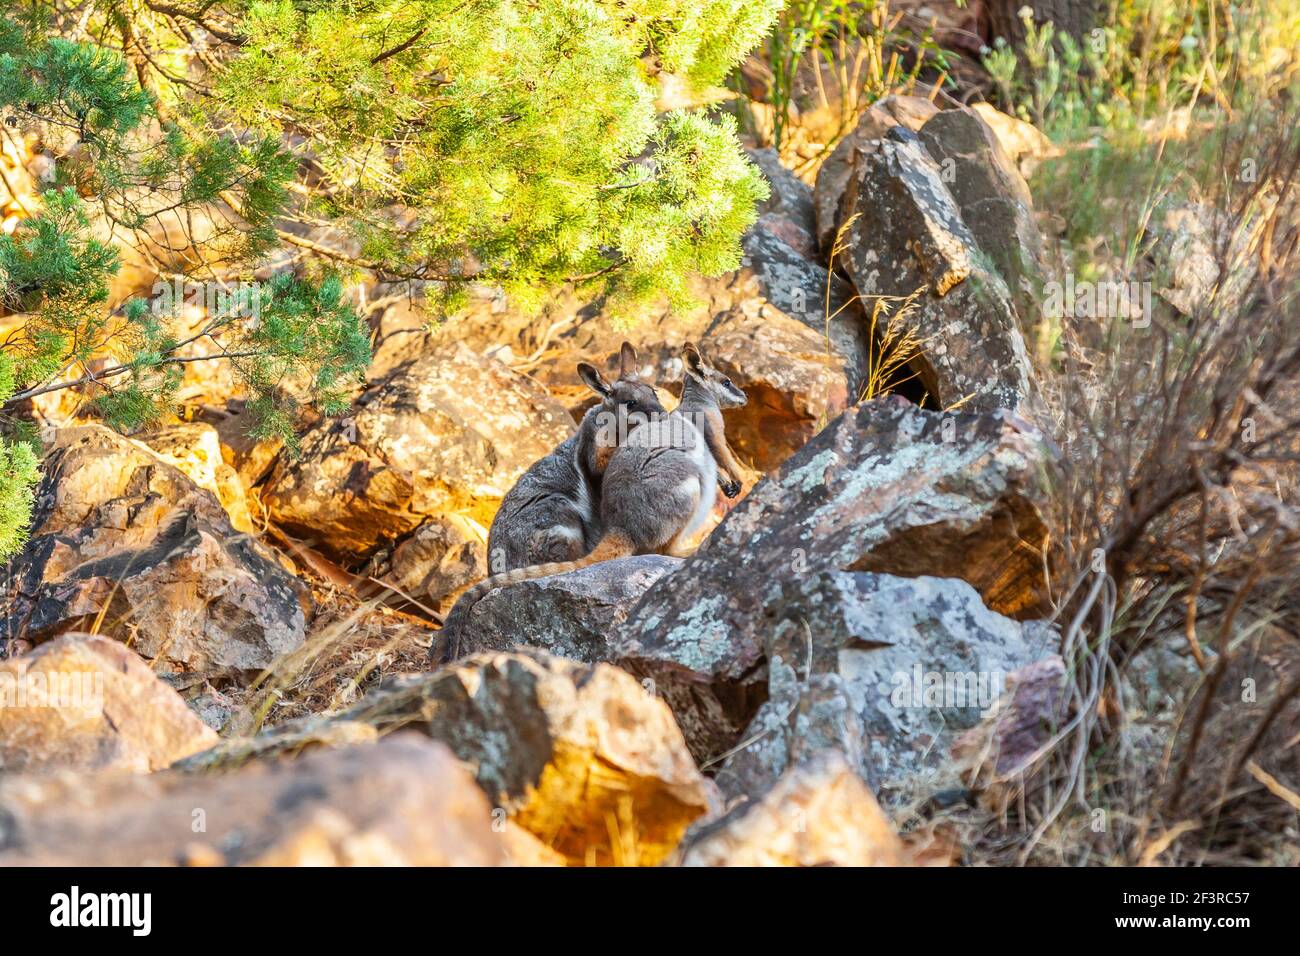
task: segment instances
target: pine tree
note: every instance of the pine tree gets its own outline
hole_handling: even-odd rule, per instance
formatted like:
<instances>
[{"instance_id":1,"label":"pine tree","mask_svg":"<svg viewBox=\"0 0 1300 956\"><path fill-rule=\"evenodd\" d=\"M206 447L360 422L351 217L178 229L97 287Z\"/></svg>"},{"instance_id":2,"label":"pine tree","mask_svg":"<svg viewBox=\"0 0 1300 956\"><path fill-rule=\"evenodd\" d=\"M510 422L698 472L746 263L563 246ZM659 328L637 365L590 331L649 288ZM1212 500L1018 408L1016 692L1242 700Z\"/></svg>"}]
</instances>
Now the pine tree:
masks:
<instances>
[{"instance_id":1,"label":"pine tree","mask_svg":"<svg viewBox=\"0 0 1300 956\"><path fill-rule=\"evenodd\" d=\"M761 39L780 8L780 0L236 0L190 4L177 0L12 3L0 30L0 119L17 134L34 128L59 159L36 212L0 241L0 308L25 320L0 349L0 555L22 545L40 445L13 410L19 400L79 381L93 386L98 412L118 428L148 423L171 407L187 341L157 302L134 301L110 312L108 285L119 266L116 248L94 237L92 216L130 233L165 215L181 220L192 210L225 208L224 228L202 240L248 272L282 243L305 248L313 264L304 275L283 274L212 311L200 334L215 342L249 387L261 434L293 439L297 402L305 398L327 413L340 411L369 358L366 328L344 297L340 272L411 283L445 310L453 310L473 283L499 285L521 305L538 304L560 284L577 284L629 313L652 298L686 303L689 277L737 267L740 238L767 186L744 155L729 116L704 110L661 112L655 107L664 77L704 95ZM345 248L305 239L306 229L325 223L354 241ZM90 374L88 362L106 355L113 363Z\"/></svg>"}]
</instances>

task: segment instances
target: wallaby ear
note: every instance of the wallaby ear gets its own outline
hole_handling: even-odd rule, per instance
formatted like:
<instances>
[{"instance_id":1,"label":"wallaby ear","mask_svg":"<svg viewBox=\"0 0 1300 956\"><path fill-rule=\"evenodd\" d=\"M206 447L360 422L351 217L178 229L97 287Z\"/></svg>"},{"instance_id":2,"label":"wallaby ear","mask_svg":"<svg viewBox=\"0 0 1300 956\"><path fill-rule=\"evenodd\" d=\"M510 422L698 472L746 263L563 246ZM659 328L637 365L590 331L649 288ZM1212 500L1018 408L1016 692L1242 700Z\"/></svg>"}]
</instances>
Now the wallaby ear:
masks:
<instances>
[{"instance_id":1,"label":"wallaby ear","mask_svg":"<svg viewBox=\"0 0 1300 956\"><path fill-rule=\"evenodd\" d=\"M697 376L701 377L705 377L704 362L703 358L696 345L692 342L686 342L683 348L683 357L687 370Z\"/></svg>"},{"instance_id":2,"label":"wallaby ear","mask_svg":"<svg viewBox=\"0 0 1300 956\"><path fill-rule=\"evenodd\" d=\"M579 375L583 382L594 391L605 397L611 397L613 393L612 386L607 382L598 369L586 362L580 362L577 367Z\"/></svg>"},{"instance_id":3,"label":"wallaby ear","mask_svg":"<svg viewBox=\"0 0 1300 956\"><path fill-rule=\"evenodd\" d=\"M638 367L638 358L636 350L632 344L625 341L622 345L620 351L620 378L627 380L639 380Z\"/></svg>"}]
</instances>

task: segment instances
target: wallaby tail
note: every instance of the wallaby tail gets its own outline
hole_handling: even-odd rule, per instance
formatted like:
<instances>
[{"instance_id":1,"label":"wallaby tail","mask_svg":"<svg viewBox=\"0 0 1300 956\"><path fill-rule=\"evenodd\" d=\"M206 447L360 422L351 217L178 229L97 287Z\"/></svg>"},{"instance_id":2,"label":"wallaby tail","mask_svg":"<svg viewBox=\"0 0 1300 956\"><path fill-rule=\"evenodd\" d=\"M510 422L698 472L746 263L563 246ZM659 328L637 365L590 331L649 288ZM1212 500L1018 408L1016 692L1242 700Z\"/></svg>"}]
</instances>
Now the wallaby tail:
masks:
<instances>
[{"instance_id":1,"label":"wallaby tail","mask_svg":"<svg viewBox=\"0 0 1300 956\"><path fill-rule=\"evenodd\" d=\"M632 542L619 532L612 532L605 535L590 553L579 559L563 562L552 562L528 566L490 576L464 591L445 619L442 629L444 640L433 642L429 656L435 656L435 649L441 644L444 662L460 657L460 631L474 605L491 591L501 587L578 570L609 559L631 555L634 550Z\"/></svg>"}]
</instances>

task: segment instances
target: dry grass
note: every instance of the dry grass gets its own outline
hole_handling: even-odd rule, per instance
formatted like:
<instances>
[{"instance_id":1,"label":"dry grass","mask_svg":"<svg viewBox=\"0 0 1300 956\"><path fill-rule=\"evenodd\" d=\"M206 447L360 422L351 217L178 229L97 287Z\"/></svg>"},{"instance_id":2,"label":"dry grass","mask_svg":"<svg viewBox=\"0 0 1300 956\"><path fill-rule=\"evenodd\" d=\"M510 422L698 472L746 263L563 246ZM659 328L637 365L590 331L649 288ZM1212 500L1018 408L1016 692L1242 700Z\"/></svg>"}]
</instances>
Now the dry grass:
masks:
<instances>
[{"instance_id":1,"label":"dry grass","mask_svg":"<svg viewBox=\"0 0 1300 956\"><path fill-rule=\"evenodd\" d=\"M355 703L365 690L389 674L426 670L428 666L428 647L437 632L429 622L381 605L378 600L363 601L338 589L319 586L313 590L318 609L304 644L282 657L235 697L239 706L223 728L224 735L247 735L294 718L337 711Z\"/></svg>"},{"instance_id":2,"label":"dry grass","mask_svg":"<svg viewBox=\"0 0 1300 956\"><path fill-rule=\"evenodd\" d=\"M1109 213L1137 226L1135 233L1114 243L1121 277L1157 283L1156 264L1144 254L1155 209L1184 191L1218 212L1213 246L1220 281L1185 315L1157 302L1146 329L1125 320L1065 319L1054 365L1043 374L1061 455L1056 487L1060 591L1054 596L1070 699L1048 748L981 827L972 857L988 862L1173 864L1300 860L1300 819L1290 798L1300 785L1295 743L1300 742L1300 604L1294 596L1300 545L1297 462L1300 458L1300 226L1296 193L1300 156L1296 109L1262 106L1217 117L1204 164L1181 169L1172 184L1151 171L1151 188ZM1232 177L1247 158L1260 170L1254 182ZM1154 708L1134 689L1147 684L1162 704ZM1155 163L1171 162L1160 146Z\"/></svg>"},{"instance_id":3,"label":"dry grass","mask_svg":"<svg viewBox=\"0 0 1300 956\"><path fill-rule=\"evenodd\" d=\"M917 308L916 301L928 290L924 286L905 297L891 296L863 296L856 293L832 311L832 284L835 278L835 266L845 252L847 239L854 224L861 214L856 212L837 227L830 251L826 256L827 276L824 291L823 313L825 317L824 338L828 358L832 355L831 323L847 310L857 308L869 298L872 302L868 323L868 358L866 375L859 388L858 401L865 401L882 396L917 378L916 360L921 358L929 340L918 333L913 318Z\"/></svg>"}]
</instances>

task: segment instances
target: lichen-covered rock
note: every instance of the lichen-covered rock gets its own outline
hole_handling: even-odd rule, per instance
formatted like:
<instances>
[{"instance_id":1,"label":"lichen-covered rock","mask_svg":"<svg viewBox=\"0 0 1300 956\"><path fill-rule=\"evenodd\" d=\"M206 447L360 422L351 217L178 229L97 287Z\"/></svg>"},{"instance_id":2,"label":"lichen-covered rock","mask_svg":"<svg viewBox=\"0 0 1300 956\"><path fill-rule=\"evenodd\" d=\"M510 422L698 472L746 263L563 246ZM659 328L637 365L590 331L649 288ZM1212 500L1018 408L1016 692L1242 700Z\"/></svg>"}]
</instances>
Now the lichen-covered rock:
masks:
<instances>
[{"instance_id":1,"label":"lichen-covered rock","mask_svg":"<svg viewBox=\"0 0 1300 956\"><path fill-rule=\"evenodd\" d=\"M698 825L686 838L677 861L684 866L908 866L908 856L894 828L864 782L837 751L815 753L789 771L766 792L740 804L718 820Z\"/></svg>"},{"instance_id":2,"label":"lichen-covered rock","mask_svg":"<svg viewBox=\"0 0 1300 956\"><path fill-rule=\"evenodd\" d=\"M1007 413L947 415L924 411L898 399L867 402L838 418L770 477L759 482L684 565L651 586L612 641L616 660L639 677L653 679L658 693L670 702L698 760L715 757L733 745L763 699L765 641L785 581L823 571L871 571L907 576L958 577L971 583L990 609L1016 617L1032 616L1046 606L1045 551L1048 534L1040 510L1047 501L1041 474L1045 460L1041 436Z\"/></svg>"},{"instance_id":3,"label":"lichen-covered rock","mask_svg":"<svg viewBox=\"0 0 1300 956\"><path fill-rule=\"evenodd\" d=\"M377 744L311 753L297 760L255 764L227 774L192 774L170 771L144 776L75 778L6 776L0 780L0 819L5 820L5 839L0 844L0 866L205 866L238 865L289 866L493 866L508 864L504 840L493 824L487 800L461 765L442 744L400 733Z\"/></svg>"},{"instance_id":4,"label":"lichen-covered rock","mask_svg":"<svg viewBox=\"0 0 1300 956\"><path fill-rule=\"evenodd\" d=\"M999 408L1018 409L1031 395L1031 366L1010 292L993 259L984 252L944 180L943 172L916 135L895 126L882 138L860 147L854 173L843 201L845 217L858 216L848 230L840 260L861 296L909 297L918 292L908 323L922 343L920 354L912 360L922 386L938 407L983 411Z\"/></svg>"},{"instance_id":5,"label":"lichen-covered rock","mask_svg":"<svg viewBox=\"0 0 1300 956\"><path fill-rule=\"evenodd\" d=\"M1039 291L1045 273L1043 241L1035 221L1030 190L993 132L977 112L966 107L940 111L924 124L918 133L930 156L940 165L942 177L983 252L996 264L998 271L1013 295L1033 296Z\"/></svg>"},{"instance_id":6,"label":"lichen-covered rock","mask_svg":"<svg viewBox=\"0 0 1300 956\"><path fill-rule=\"evenodd\" d=\"M291 533L314 541L317 547L343 556L364 556L386 541L395 541L415 530L430 516L460 512L487 526L502 497L526 469L571 434L574 424L567 411L535 383L498 362L482 359L462 345L451 345L398 368L358 399L351 417L321 423L304 437L300 459L280 462L262 496L274 521Z\"/></svg>"},{"instance_id":7,"label":"lichen-covered rock","mask_svg":"<svg viewBox=\"0 0 1300 956\"><path fill-rule=\"evenodd\" d=\"M249 740L224 740L209 752L190 759L186 766L208 768L294 750L303 739L320 740L323 723L342 721L374 726L381 734L400 727L414 728L444 743L474 769L479 786L509 818L574 863L657 864L672 850L689 824L711 808L712 790L697 770L670 710L624 671L602 663L591 667L534 650L507 654L478 654L432 674L401 676L370 692L356 705L334 717L291 722Z\"/></svg>"},{"instance_id":8,"label":"lichen-covered rock","mask_svg":"<svg viewBox=\"0 0 1300 956\"><path fill-rule=\"evenodd\" d=\"M866 143L881 138L890 128L900 125L915 132L939 110L930 100L920 96L891 95L878 101L863 113L854 131L843 137L820 167L814 189L814 207L816 234L820 250L828 255L832 247L836 233L847 217L842 215L841 203L854 171L857 150Z\"/></svg>"},{"instance_id":9,"label":"lichen-covered rock","mask_svg":"<svg viewBox=\"0 0 1300 956\"><path fill-rule=\"evenodd\" d=\"M775 150L769 147L764 150L749 150L749 160L762 171L771 189L771 194L759 204L757 209L759 218L773 212L802 233L802 237L793 238L789 245L797 249L807 259L816 259L816 210L813 205L813 192L806 183L783 165Z\"/></svg>"},{"instance_id":10,"label":"lichen-covered rock","mask_svg":"<svg viewBox=\"0 0 1300 956\"><path fill-rule=\"evenodd\" d=\"M787 243L805 259L816 261L818 257L816 238L816 216L812 190L788 169L782 165L775 148L748 150L749 159L762 171L770 186L770 196L756 207L761 221L766 216Z\"/></svg>"},{"instance_id":11,"label":"lichen-covered rock","mask_svg":"<svg viewBox=\"0 0 1300 956\"><path fill-rule=\"evenodd\" d=\"M997 704L1013 672L1050 653L1055 643L1052 630L1036 622L1020 623L989 611L971 586L962 580L926 577L904 578L861 572L823 572L786 580L779 600L769 603L771 629L766 640L769 697L742 736L747 743L725 763L716 780L726 796L762 792L807 751L833 748L843 753L861 776L885 797L914 788L949 771L946 757L956 734L975 725Z\"/></svg>"},{"instance_id":12,"label":"lichen-covered rock","mask_svg":"<svg viewBox=\"0 0 1300 956\"><path fill-rule=\"evenodd\" d=\"M2 639L36 642L98 622L98 633L127 641L159 669L192 671L207 676L241 677L261 670L303 642L310 599L305 586L282 569L250 535L237 533L216 497L146 448L98 425L59 430L44 464L45 477L38 488L31 537L22 553L10 561Z\"/></svg>"},{"instance_id":13,"label":"lichen-covered rock","mask_svg":"<svg viewBox=\"0 0 1300 956\"><path fill-rule=\"evenodd\" d=\"M160 680L134 651L115 641L83 634L68 634L46 643L28 653L0 663L0 774L60 768L78 770L121 769L139 772L152 772L213 745L217 735L192 714L180 696Z\"/></svg>"},{"instance_id":14,"label":"lichen-covered rock","mask_svg":"<svg viewBox=\"0 0 1300 956\"><path fill-rule=\"evenodd\" d=\"M681 559L658 555L642 555L601 562L577 571L528 581L493 590L476 603L462 625L459 644L463 654L534 647L574 660L592 663L612 661L609 637L625 619L628 611L653 583L682 564Z\"/></svg>"}]
</instances>

